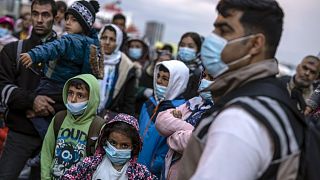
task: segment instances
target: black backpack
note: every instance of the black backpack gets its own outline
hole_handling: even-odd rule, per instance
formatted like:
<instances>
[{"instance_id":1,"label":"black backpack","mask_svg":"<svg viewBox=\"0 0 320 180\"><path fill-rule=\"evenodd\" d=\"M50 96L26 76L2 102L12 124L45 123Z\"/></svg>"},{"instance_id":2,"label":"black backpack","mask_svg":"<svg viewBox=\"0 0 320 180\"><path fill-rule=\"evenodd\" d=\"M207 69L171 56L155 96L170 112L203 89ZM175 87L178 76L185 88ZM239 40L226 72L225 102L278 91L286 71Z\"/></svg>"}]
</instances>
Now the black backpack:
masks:
<instances>
[{"instance_id":1,"label":"black backpack","mask_svg":"<svg viewBox=\"0 0 320 180\"><path fill-rule=\"evenodd\" d=\"M106 122L105 120L98 116L96 116L94 120L92 122L89 128L89 130L87 138L86 151L86 155L89 156L94 155L96 146L96 143L98 139L100 132L101 129ZM67 113L67 111L65 110L64 110L57 112L53 120L54 121L53 124L55 139L57 139L58 133L62 124Z\"/></svg>"},{"instance_id":2,"label":"black backpack","mask_svg":"<svg viewBox=\"0 0 320 180\"><path fill-rule=\"evenodd\" d=\"M286 89L278 79L274 78L266 78L255 82L251 82L243 86L221 98L215 105L215 110L223 109L224 105L236 97L247 96L251 97L260 96L264 96L269 97L277 101L285 110L289 114L289 118L298 120L295 122L291 122L295 136L300 147L301 151L298 175L297 180L320 180L320 169L319 171L320 164L320 123L311 117L304 117L298 110L295 103L290 97ZM259 119L261 123L265 125L272 137L275 144L275 151L274 158L281 151L278 143L277 136L268 124L267 120L259 115L254 109L244 104L239 104L251 114ZM267 170L265 174L259 179L276 179L274 176L278 170L279 164L272 164ZM238 104L236 102L231 104ZM205 128L204 131L208 131Z\"/></svg>"}]
</instances>

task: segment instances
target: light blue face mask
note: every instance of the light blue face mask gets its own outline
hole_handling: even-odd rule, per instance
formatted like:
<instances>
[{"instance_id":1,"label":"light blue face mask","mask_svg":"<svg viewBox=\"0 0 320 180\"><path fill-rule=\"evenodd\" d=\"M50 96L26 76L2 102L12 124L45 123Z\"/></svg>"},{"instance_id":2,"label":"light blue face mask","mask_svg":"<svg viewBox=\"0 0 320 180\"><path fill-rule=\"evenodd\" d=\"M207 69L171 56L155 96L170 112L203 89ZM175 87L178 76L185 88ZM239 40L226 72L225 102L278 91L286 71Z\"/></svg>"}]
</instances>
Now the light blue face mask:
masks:
<instances>
[{"instance_id":1,"label":"light blue face mask","mask_svg":"<svg viewBox=\"0 0 320 180\"><path fill-rule=\"evenodd\" d=\"M131 149L118 149L110 144L111 143L107 142L107 145L103 147L105 151L107 156L112 163L116 165L123 165L128 161L131 159Z\"/></svg>"},{"instance_id":2,"label":"light blue face mask","mask_svg":"<svg viewBox=\"0 0 320 180\"><path fill-rule=\"evenodd\" d=\"M156 84L156 92L155 93L157 94L155 94L158 100L159 101L163 100L165 98L166 92L167 87Z\"/></svg>"},{"instance_id":3,"label":"light blue face mask","mask_svg":"<svg viewBox=\"0 0 320 180\"><path fill-rule=\"evenodd\" d=\"M200 96L205 100L213 101L212 100L212 95L210 91L201 91L209 87L209 86L214 82L206 79L201 79L200 86L199 84L198 91Z\"/></svg>"},{"instance_id":4,"label":"light blue face mask","mask_svg":"<svg viewBox=\"0 0 320 180\"><path fill-rule=\"evenodd\" d=\"M185 62L189 62L195 59L196 59L196 51L194 49L186 47L179 47L178 56L181 61Z\"/></svg>"},{"instance_id":5,"label":"light blue face mask","mask_svg":"<svg viewBox=\"0 0 320 180\"><path fill-rule=\"evenodd\" d=\"M134 60L139 60L142 56L142 49L140 48L129 48L129 56Z\"/></svg>"},{"instance_id":6,"label":"light blue face mask","mask_svg":"<svg viewBox=\"0 0 320 180\"><path fill-rule=\"evenodd\" d=\"M221 58L221 54L223 50L227 44L231 44L237 42L253 37L253 35L242 37L229 41L229 42L225 39L221 37L214 33L212 33L207 37L206 37L202 45L200 55L201 53L201 59L204 66L207 70L209 74L215 78L227 71L230 68L227 66L233 64L249 57L249 55L247 55L242 58L236 60L229 64L228 65L224 63Z\"/></svg>"},{"instance_id":7,"label":"light blue face mask","mask_svg":"<svg viewBox=\"0 0 320 180\"><path fill-rule=\"evenodd\" d=\"M78 103L71 103L69 100L68 103L66 105L67 108L71 113L72 114L77 116L83 114L87 107L88 101L86 101Z\"/></svg>"},{"instance_id":8,"label":"light blue face mask","mask_svg":"<svg viewBox=\"0 0 320 180\"><path fill-rule=\"evenodd\" d=\"M0 26L0 37L2 37L11 33L10 32L8 29L4 28L1 28Z\"/></svg>"}]
</instances>

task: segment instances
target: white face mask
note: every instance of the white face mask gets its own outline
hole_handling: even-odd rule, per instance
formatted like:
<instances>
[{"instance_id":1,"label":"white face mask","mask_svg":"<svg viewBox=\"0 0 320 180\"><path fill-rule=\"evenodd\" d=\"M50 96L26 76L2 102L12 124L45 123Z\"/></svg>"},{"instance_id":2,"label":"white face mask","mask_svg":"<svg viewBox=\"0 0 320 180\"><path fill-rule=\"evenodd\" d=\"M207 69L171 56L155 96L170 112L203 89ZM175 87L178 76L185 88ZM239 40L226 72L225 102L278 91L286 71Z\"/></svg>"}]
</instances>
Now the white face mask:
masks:
<instances>
[{"instance_id":1,"label":"white face mask","mask_svg":"<svg viewBox=\"0 0 320 180\"><path fill-rule=\"evenodd\" d=\"M229 66L237 63L241 61L250 57L250 55L249 54L239 59L235 60L228 64L224 63L221 58L221 54L226 46L229 44L231 44L245 40L254 37L254 35L251 35L242 37L228 41L224 38L214 33L213 33L206 37L205 40L202 45L201 50L201 59L204 66L207 70L209 74L213 76L215 78L227 71L229 68Z\"/></svg>"},{"instance_id":2,"label":"white face mask","mask_svg":"<svg viewBox=\"0 0 320 180\"><path fill-rule=\"evenodd\" d=\"M81 102L77 103L71 103L69 100L68 103L66 105L67 108L71 113L72 114L77 116L83 114L87 107L88 101Z\"/></svg>"}]
</instances>

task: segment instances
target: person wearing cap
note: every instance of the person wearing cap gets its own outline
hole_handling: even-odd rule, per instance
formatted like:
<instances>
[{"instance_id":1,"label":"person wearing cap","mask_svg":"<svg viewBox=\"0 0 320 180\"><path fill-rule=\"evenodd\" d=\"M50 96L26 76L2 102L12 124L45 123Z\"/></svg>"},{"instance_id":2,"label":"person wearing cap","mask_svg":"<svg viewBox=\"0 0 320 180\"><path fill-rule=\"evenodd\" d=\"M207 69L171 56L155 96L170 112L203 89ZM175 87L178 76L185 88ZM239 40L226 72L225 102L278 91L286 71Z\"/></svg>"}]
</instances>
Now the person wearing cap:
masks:
<instances>
[{"instance_id":1,"label":"person wearing cap","mask_svg":"<svg viewBox=\"0 0 320 180\"><path fill-rule=\"evenodd\" d=\"M36 90L37 94L47 95L54 100L50 103L55 103L54 108L55 108L53 114L65 108L62 98L62 91L64 83L69 79L80 74L91 74L92 72L91 67L89 62L90 46L91 45L99 46L99 41L97 33L92 27L97 13L99 9L99 5L97 1L92 1L88 2L83 0L74 2L68 9L65 16L66 22L65 30L68 33L55 41L38 46L25 53L21 54L20 60L23 65L28 68L33 64L41 63L45 63L44 73L45 77L41 79L40 84ZM27 113L28 117L32 117L32 122L42 138L44 136L53 116L43 117L36 117L33 110L31 109L25 113Z\"/></svg>"},{"instance_id":2,"label":"person wearing cap","mask_svg":"<svg viewBox=\"0 0 320 180\"><path fill-rule=\"evenodd\" d=\"M144 165L137 163L137 157L142 147L142 141L139 134L139 127L137 119L132 116L126 114L120 113L110 120L105 126L99 138L96 150L95 155L86 158L75 166L65 172L61 179L66 180L72 179L77 180L104 179L112 180L119 179L127 179L129 180L142 179L146 180L157 179L154 175L153 176Z\"/></svg>"},{"instance_id":3,"label":"person wearing cap","mask_svg":"<svg viewBox=\"0 0 320 180\"><path fill-rule=\"evenodd\" d=\"M12 34L14 27L14 22L13 18L12 18L8 16L4 16L0 18L0 51L3 47L3 46L11 42L12 42L19 40L12 35Z\"/></svg>"},{"instance_id":4,"label":"person wearing cap","mask_svg":"<svg viewBox=\"0 0 320 180\"><path fill-rule=\"evenodd\" d=\"M11 34L13 30L14 25L14 21L13 18L6 16L4 16L0 18L0 38L8 34Z\"/></svg>"},{"instance_id":5,"label":"person wearing cap","mask_svg":"<svg viewBox=\"0 0 320 180\"><path fill-rule=\"evenodd\" d=\"M41 149L42 140L30 120L25 114L26 110L34 108L37 115L48 115L52 107L49 102L51 99L44 95L36 95L33 91L38 86L41 76L37 75L41 73L43 67L42 64L36 64L32 66L33 72L31 69L27 69L17 62L17 52L19 48L19 42L15 41L4 46L4 47L0 53L0 91L2 95L0 98L0 103L5 109L5 114L4 118L6 125L9 129L4 149L0 158L0 179L17 179L21 171L24 167L28 159L36 155ZM53 20L57 10L54 0L33 0L31 7L31 16L33 28L31 35L27 40L21 41L21 52L26 52L38 45L56 39L56 34L52 30ZM40 179L40 172L39 167L31 167L30 179ZM46 14L46 16L42 16L42 14Z\"/></svg>"}]
</instances>

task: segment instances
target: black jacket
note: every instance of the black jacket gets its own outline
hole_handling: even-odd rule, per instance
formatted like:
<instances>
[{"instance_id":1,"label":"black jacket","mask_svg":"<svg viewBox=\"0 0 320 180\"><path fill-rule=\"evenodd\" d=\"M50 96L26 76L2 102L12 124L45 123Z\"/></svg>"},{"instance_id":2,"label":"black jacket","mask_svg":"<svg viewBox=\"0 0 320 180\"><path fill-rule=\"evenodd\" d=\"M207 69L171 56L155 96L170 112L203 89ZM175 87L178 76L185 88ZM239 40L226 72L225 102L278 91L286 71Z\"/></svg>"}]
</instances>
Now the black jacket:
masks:
<instances>
[{"instance_id":1,"label":"black jacket","mask_svg":"<svg viewBox=\"0 0 320 180\"><path fill-rule=\"evenodd\" d=\"M130 115L134 115L135 111L136 93L137 93L138 81L137 69L136 68L132 62L126 55L122 53L121 59L120 63L117 64L116 71L116 79L115 85L111 93L112 100L111 100L110 104L106 104L105 110L114 111L112 112L121 113L125 113ZM103 115L107 112L102 112L102 116Z\"/></svg>"},{"instance_id":2,"label":"black jacket","mask_svg":"<svg viewBox=\"0 0 320 180\"><path fill-rule=\"evenodd\" d=\"M26 110L33 108L33 102L36 96L34 91L38 85L39 81L41 77L43 68L42 64L33 64L32 67L33 71L24 67L19 63L17 67L17 61L16 59L18 42L13 42L8 44L4 47L0 53L0 91L1 95L0 98L2 105L8 107L5 113L5 122L9 129L15 131L26 134L33 135L37 135L37 132L33 126L30 120L26 118ZM29 39L23 41L23 44L21 53L27 52L37 45L42 44L41 38L33 33ZM51 34L53 35L46 39L50 41L56 38L55 32Z\"/></svg>"}]
</instances>

